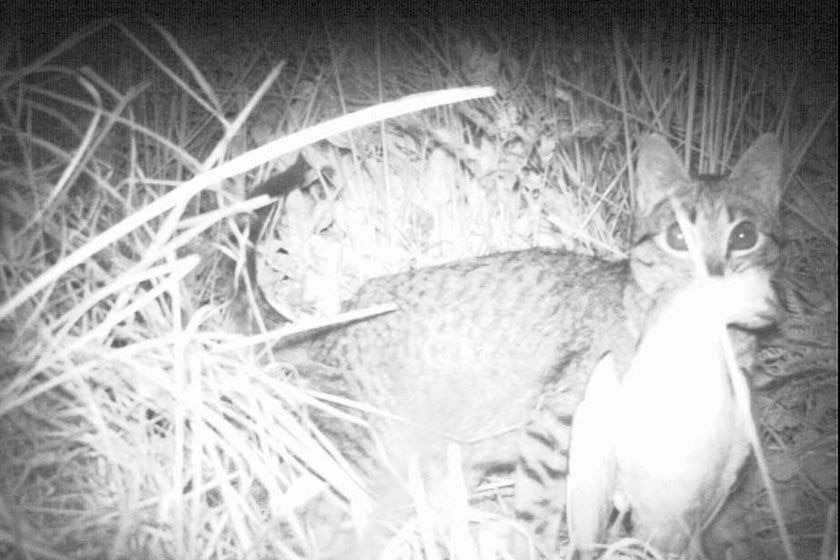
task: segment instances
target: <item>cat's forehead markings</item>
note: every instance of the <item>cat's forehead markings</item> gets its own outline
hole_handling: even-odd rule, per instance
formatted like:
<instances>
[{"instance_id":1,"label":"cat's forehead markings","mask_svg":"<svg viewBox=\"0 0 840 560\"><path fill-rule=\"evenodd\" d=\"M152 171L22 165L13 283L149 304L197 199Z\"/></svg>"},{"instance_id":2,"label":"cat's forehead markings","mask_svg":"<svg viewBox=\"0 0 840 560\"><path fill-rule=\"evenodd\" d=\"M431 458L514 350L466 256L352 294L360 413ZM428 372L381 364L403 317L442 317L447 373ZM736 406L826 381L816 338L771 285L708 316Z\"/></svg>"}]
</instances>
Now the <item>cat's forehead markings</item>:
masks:
<instances>
[{"instance_id":1,"label":"cat's forehead markings","mask_svg":"<svg viewBox=\"0 0 840 560\"><path fill-rule=\"evenodd\" d=\"M727 205L726 209L727 213L728 220L731 222L734 222L738 216L737 210L730 205Z\"/></svg>"},{"instance_id":2,"label":"cat's forehead markings","mask_svg":"<svg viewBox=\"0 0 840 560\"><path fill-rule=\"evenodd\" d=\"M695 214L699 208L700 213L707 215L717 214L721 209L721 198L718 193L712 191L706 188L700 188L694 201L695 204L694 208Z\"/></svg>"},{"instance_id":3,"label":"cat's forehead markings","mask_svg":"<svg viewBox=\"0 0 840 560\"><path fill-rule=\"evenodd\" d=\"M764 207L762 203L751 195L739 192L730 191L724 201L732 218L732 221L742 218L758 218L761 214L760 208Z\"/></svg>"}]
</instances>

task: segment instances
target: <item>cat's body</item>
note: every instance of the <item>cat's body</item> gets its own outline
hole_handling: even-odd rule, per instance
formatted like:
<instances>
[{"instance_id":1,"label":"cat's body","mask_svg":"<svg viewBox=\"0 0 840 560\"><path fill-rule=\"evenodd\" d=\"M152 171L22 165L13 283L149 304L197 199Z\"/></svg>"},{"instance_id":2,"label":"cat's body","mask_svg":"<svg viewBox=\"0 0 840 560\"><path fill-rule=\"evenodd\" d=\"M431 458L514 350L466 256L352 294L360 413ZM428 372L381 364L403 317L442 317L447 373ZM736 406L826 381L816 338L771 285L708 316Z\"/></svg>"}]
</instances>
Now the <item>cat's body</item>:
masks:
<instances>
[{"instance_id":1,"label":"cat's body","mask_svg":"<svg viewBox=\"0 0 840 560\"><path fill-rule=\"evenodd\" d=\"M695 277L694 267L680 246L667 194L671 194L692 216L705 247L704 258L713 275L735 275L755 267L772 271L779 251L771 239L778 205L778 150L774 139L766 135L738 162L729 181L707 183L690 180L670 147L660 137L648 137L640 143L634 239L629 262L611 262L566 252L537 249L493 255L368 281L347 307L360 308L380 303L394 303L395 312L332 330L308 342L308 358L332 366L336 374L321 376L326 391L345 383L361 388L370 403L410 421L411 425L373 415L370 420L391 461L400 469L408 457L417 457L432 486L447 443L454 440L463 444L464 461L476 479L485 468L516 464L516 515L528 526L538 546L546 552L554 551L564 504L572 418L596 363L606 351L612 354L618 372L627 369L649 314L656 302L691 283ZM730 234L747 221L756 225L746 233L758 237L757 245L730 250ZM733 323L752 328L765 326L773 322L773 302L769 300L759 316ZM400 484L375 481L374 486L382 491L381 502L389 506L399 502Z\"/></svg>"},{"instance_id":2,"label":"cat's body","mask_svg":"<svg viewBox=\"0 0 840 560\"><path fill-rule=\"evenodd\" d=\"M433 268L371 280L360 291L350 306L363 308L382 303L394 303L399 310L371 321L361 321L330 333L312 344L310 358L359 377L370 404L403 417L415 425L388 420L371 419L398 471L404 472L404 461L414 453L428 469L445 463L446 444L458 442L474 483L483 471L516 471L516 505L519 515L556 539L560 524L562 501L543 503L545 494L565 495L569 422L597 359L605 352L612 352L620 361L629 359L635 342L635 326L643 312L625 312L624 299L646 301L631 282L627 262L612 263L566 252L537 249L487 256ZM429 473L427 485L434 489L436 473ZM388 496L389 504L400 501L397 496Z\"/></svg>"}]
</instances>

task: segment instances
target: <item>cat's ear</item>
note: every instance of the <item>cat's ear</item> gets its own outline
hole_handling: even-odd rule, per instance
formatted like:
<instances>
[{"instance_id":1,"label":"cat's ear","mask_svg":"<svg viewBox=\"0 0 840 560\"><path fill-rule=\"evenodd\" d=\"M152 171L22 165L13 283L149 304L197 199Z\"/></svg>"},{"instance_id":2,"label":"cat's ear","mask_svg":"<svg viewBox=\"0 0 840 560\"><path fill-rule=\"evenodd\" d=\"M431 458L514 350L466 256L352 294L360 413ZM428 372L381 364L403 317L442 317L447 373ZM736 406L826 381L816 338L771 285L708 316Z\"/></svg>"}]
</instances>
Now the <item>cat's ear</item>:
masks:
<instances>
[{"instance_id":1,"label":"cat's ear","mask_svg":"<svg viewBox=\"0 0 840 560\"><path fill-rule=\"evenodd\" d=\"M636 189L637 214L642 215L648 215L659 202L669 194L677 191L690 180L679 158L664 137L656 134L649 134L641 137L638 142L638 155L636 169L637 184Z\"/></svg>"},{"instance_id":2,"label":"cat's ear","mask_svg":"<svg viewBox=\"0 0 840 560\"><path fill-rule=\"evenodd\" d=\"M778 209L781 196L781 184L782 164L781 149L775 134L764 134L756 140L753 144L740 158L733 168L728 179L730 183L756 199L770 206L774 211Z\"/></svg>"}]
</instances>

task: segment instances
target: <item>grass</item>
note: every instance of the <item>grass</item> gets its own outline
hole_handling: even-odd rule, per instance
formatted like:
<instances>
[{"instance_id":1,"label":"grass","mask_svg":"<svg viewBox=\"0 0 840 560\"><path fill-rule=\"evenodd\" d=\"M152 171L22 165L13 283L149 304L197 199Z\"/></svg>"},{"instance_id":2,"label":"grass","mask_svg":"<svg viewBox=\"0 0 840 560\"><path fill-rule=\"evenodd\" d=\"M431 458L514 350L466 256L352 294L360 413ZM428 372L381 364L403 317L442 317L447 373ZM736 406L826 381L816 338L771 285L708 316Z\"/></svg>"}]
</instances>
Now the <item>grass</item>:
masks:
<instances>
[{"instance_id":1,"label":"grass","mask_svg":"<svg viewBox=\"0 0 840 560\"><path fill-rule=\"evenodd\" d=\"M0 554L30 558L311 558L341 547L372 508L366 486L341 447L309 419L312 411L333 416L367 434L363 404L318 392L285 363L266 362L265 339L280 336L231 333L225 310L242 270L246 237L242 216L269 201L243 198L246 191L302 150L309 163L331 175L314 189L290 195L285 216L265 244L260 283L306 328L334 318L338 305L369 277L490 252L543 244L618 258L625 252L633 187L633 138L652 129L668 136L695 170L720 173L762 131L777 131L790 156L783 213L786 229L796 233L780 285L793 317L778 362L787 382L756 397L770 465L785 474L786 515L802 558L830 558L837 545L822 533L836 495L836 420L836 376L836 92L806 103L825 89L782 57L766 35L734 36L652 25L638 34L622 27L581 40L566 28L527 33L513 24L505 35L487 25L464 29L444 18L413 25L405 37L384 23L375 28L373 56L353 25L330 22L321 40L306 36L273 47L244 40L224 49L209 48L201 34L177 36L154 22L103 21L60 38L59 45L27 58L11 48L0 77L2 164L0 365ZM446 557L435 541L459 559L503 557L511 526L505 481L486 491L481 509L471 502L455 446L444 468L454 506L441 513L428 503L422 477L409 473L408 485L417 509L392 531L386 558ZM388 102L412 93L491 84L498 97L462 102L452 92L415 100L432 108L407 114ZM758 538L773 542L772 522L760 515ZM361 121L331 119L365 107ZM105 43L114 58L92 56Z\"/></svg>"}]
</instances>

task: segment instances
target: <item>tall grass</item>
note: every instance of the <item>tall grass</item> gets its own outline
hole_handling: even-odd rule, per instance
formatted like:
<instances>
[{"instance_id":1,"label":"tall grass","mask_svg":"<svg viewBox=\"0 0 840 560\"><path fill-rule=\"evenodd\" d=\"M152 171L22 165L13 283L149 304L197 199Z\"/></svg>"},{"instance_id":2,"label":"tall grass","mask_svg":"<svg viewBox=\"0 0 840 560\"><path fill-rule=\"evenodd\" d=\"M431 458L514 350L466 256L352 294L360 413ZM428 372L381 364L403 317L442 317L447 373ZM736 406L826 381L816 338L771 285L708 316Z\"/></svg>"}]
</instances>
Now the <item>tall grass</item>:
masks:
<instances>
[{"instance_id":1,"label":"tall grass","mask_svg":"<svg viewBox=\"0 0 840 560\"><path fill-rule=\"evenodd\" d=\"M28 60L12 48L0 78L2 163L0 352L0 554L28 558L313 558L342 551L372 508L367 486L338 442L309 419L311 413L332 415L366 433L367 405L320 392L288 364L274 362L264 348L278 333L247 336L235 331L225 309L240 282L247 240L245 214L269 202L265 197L245 201L244 192L301 152L324 176L318 189L290 194L285 215L261 248L260 283L302 329L336 313L339 303L371 276L501 250L544 244L619 258L624 254L631 208L633 138L645 131L662 132L683 148L687 163L702 172L721 172L762 131L776 131L794 158L788 174L786 215L806 217L790 277L818 278L825 288L797 308L803 317L827 316L836 336L836 169L831 188L809 192L808 182L832 180L817 154L836 120L836 96L802 119L802 92L813 87L774 59L764 37L652 27L639 34L624 28L583 40L546 29L533 35L446 23L415 25L406 37L384 23L374 29L374 55L350 25L329 24L321 40L291 41L276 49L243 39L224 50L205 48L199 35L178 37L154 23L105 21L63 37L57 46ZM484 486L482 508L469 501L456 446L445 468L456 504L444 513L428 504L422 475L407 476L416 506L390 534L385 558L444 557L441 542L453 559L504 557L506 535L515 528L504 500L506 483ZM836 448L836 425L825 427L834 407L818 397L836 389L836 376L819 374L788 400L777 398L763 410L781 468L794 468L797 507L786 513L819 530L833 479L824 460ZM404 106L379 105L405 95L467 85L494 86L496 98L436 106L458 94L415 100L434 108L399 116ZM819 339L820 352L802 352L783 364L787 372L836 370L836 347ZM834 213L814 215L807 204L825 191L834 196ZM316 126L333 117L374 105L366 120ZM809 160L816 163L816 178L798 173ZM104 42L115 57L93 57ZM806 446L812 461L791 460Z\"/></svg>"}]
</instances>

